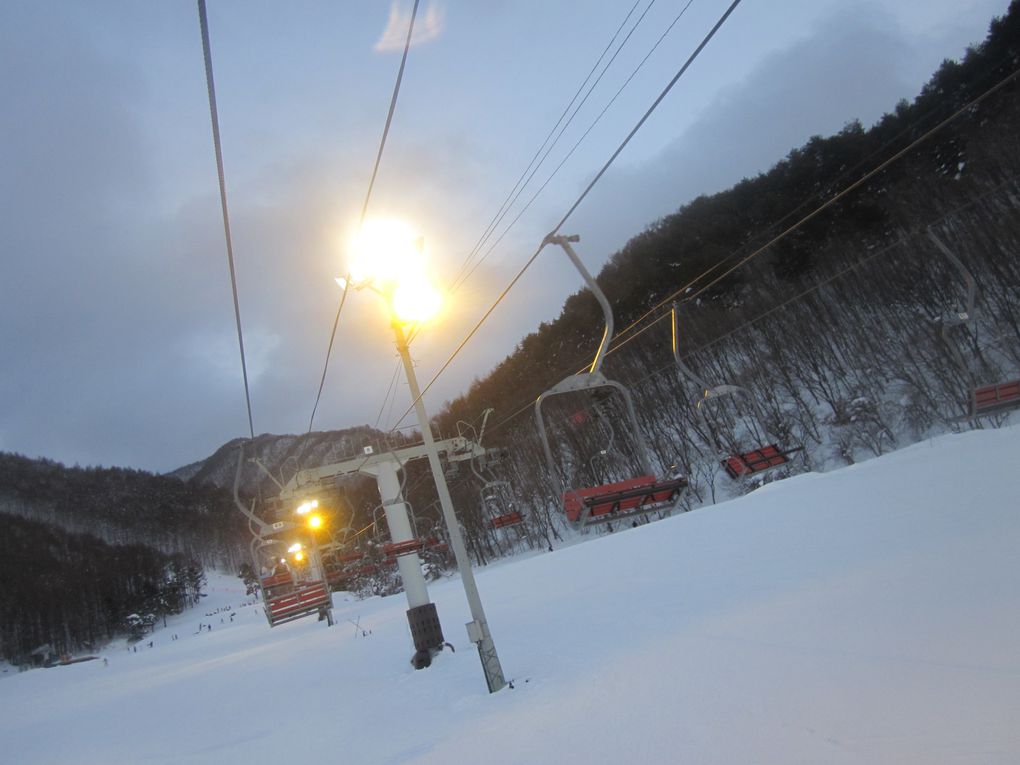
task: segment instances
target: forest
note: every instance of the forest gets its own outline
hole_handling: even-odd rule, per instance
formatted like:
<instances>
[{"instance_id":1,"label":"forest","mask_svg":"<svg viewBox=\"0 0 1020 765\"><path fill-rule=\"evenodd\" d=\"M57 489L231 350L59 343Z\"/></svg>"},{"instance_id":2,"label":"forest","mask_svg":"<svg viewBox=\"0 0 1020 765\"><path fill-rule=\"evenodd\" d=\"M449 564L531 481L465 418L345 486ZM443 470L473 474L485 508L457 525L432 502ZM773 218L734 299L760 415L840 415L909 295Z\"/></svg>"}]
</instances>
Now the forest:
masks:
<instances>
[{"instance_id":1,"label":"forest","mask_svg":"<svg viewBox=\"0 0 1020 765\"><path fill-rule=\"evenodd\" d=\"M198 603L205 577L199 562L180 553L166 554L142 544L109 544L90 534L73 534L53 525L9 515L4 521L4 533L0 538L0 579L5 585L0 591L0 658L23 665L30 663L30 653L44 647L48 655L59 656L95 650L119 634L139 639L160 619Z\"/></svg>"},{"instance_id":2,"label":"forest","mask_svg":"<svg viewBox=\"0 0 1020 765\"><path fill-rule=\"evenodd\" d=\"M183 482L175 478L120 468L69 468L49 460L34 460L11 454L0 454L0 506L5 530L0 539L0 658L24 663L29 652L48 644L57 655L90 650L119 635L140 636L147 626L198 601L206 565L236 570L244 553L247 532L228 492L207 484Z\"/></svg>"}]
</instances>

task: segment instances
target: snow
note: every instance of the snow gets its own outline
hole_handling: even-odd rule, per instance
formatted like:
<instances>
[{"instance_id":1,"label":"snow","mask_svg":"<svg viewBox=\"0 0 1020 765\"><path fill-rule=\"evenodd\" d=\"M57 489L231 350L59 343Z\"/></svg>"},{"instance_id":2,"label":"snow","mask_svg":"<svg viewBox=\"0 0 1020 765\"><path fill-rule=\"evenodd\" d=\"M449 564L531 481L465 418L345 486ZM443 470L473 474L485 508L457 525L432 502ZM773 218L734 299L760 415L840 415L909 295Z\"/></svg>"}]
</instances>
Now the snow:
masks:
<instances>
[{"instance_id":1,"label":"snow","mask_svg":"<svg viewBox=\"0 0 1020 765\"><path fill-rule=\"evenodd\" d=\"M515 688L487 695L477 655L462 628L469 617L459 579L430 586L454 654L446 650L428 670L414 671L403 596L359 601L336 593L335 628L307 619L269 629L258 605L248 605L239 579L212 575L208 596L196 610L175 619L132 652L123 643L109 648L100 661L4 676L0 684L0 735L5 761L21 763L265 763L326 758L353 763L891 763L1015 763L1020 761L1020 520L1020 427L941 437L846 469L769 484L747 496L653 524L478 570L477 578L502 663Z\"/></svg>"}]
</instances>

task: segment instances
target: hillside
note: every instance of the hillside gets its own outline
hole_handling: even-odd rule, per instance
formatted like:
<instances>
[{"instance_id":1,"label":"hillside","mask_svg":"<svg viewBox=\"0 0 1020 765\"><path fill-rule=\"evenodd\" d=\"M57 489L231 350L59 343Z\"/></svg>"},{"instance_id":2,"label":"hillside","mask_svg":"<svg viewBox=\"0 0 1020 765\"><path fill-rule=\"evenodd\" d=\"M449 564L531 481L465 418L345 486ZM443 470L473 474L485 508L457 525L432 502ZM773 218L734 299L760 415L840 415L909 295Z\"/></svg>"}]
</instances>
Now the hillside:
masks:
<instances>
[{"instance_id":1,"label":"hillside","mask_svg":"<svg viewBox=\"0 0 1020 765\"><path fill-rule=\"evenodd\" d=\"M234 565L244 526L228 491L205 485L185 483L177 479L129 469L68 467L48 460L33 460L21 456L0 453L0 514L21 517L56 527L73 534L88 534L113 544L144 544L167 553L184 553L214 565Z\"/></svg>"},{"instance_id":2,"label":"hillside","mask_svg":"<svg viewBox=\"0 0 1020 765\"><path fill-rule=\"evenodd\" d=\"M621 410L590 394L559 397L548 416L555 466L546 464L535 426L533 401L543 390L590 365L604 326L595 299L583 289L567 300L559 317L523 339L511 355L435 418L444 431L459 421L478 422L481 412L492 407L488 443L506 447L511 458L494 477L510 482L516 506L532 508L529 524L535 538L566 538L551 470L565 486L590 486L633 475L637 440L643 441L658 475L679 471L692 480L685 507L692 508L752 490L758 482L729 482L720 467L720 456L769 443L802 449L785 474L835 468L906 446L932 434L963 429L975 386L1016 379L1020 370L1020 142L1020 3L1013 2L1006 17L992 22L987 40L960 61L946 61L913 103L902 102L871 128L854 122L834 136L813 138L763 174L711 197L702 197L648 227L611 258L597 277L613 308L617 331L602 371L631 389L640 425L635 432L621 426ZM705 389L739 385L751 399L731 397L713 414L711 402L698 406ZM671 303L677 303L679 352L690 373L671 359ZM975 279L974 305L967 304L968 277ZM468 504L475 489L466 486L458 496ZM942 251L960 260L966 276ZM584 231L577 251L584 256Z\"/></svg>"},{"instance_id":3,"label":"hillside","mask_svg":"<svg viewBox=\"0 0 1020 765\"><path fill-rule=\"evenodd\" d=\"M366 425L346 429L293 435L260 434L252 443L249 439L235 439L222 446L210 456L173 471L169 475L194 484L205 484L232 489L238 465L238 450L242 445L245 451L240 486L242 493L253 496L260 488L271 493L274 479L285 483L298 469L347 459L362 454L363 447L384 448L390 445L401 445L406 441L401 435L381 432ZM272 474L272 478L254 464L255 459Z\"/></svg>"},{"instance_id":4,"label":"hillside","mask_svg":"<svg viewBox=\"0 0 1020 765\"><path fill-rule=\"evenodd\" d=\"M445 651L427 671L413 671L403 596L356 601L335 593L337 624L332 629L308 619L271 629L236 579L214 578L201 615L174 618L136 653L112 645L101 660L0 679L0 734L9 758L24 765L57 762L243 763L340 758L355 763L448 763L478 756L491 763L872 763L876 765L1010 763L1020 758L1018 679L1020 672L1020 575L1014 562L1020 530L1015 504L1020 482L1015 466L1020 430L1015 427L943 437L825 475L803 475L729 502L546 554L512 560L479 571L478 582L505 672L514 685L490 697L462 625L469 616L459 581L444 581L429 588L455 652Z\"/></svg>"},{"instance_id":5,"label":"hillside","mask_svg":"<svg viewBox=\"0 0 1020 765\"><path fill-rule=\"evenodd\" d=\"M93 650L132 630L132 614L151 621L180 612L198 600L204 567L236 568L244 559L248 534L227 490L133 470L110 468L71 468L49 461L0 453L0 517L5 532L0 536L0 580L6 583L0 598L0 658L25 661L29 653L46 645L59 654Z\"/></svg>"}]
</instances>

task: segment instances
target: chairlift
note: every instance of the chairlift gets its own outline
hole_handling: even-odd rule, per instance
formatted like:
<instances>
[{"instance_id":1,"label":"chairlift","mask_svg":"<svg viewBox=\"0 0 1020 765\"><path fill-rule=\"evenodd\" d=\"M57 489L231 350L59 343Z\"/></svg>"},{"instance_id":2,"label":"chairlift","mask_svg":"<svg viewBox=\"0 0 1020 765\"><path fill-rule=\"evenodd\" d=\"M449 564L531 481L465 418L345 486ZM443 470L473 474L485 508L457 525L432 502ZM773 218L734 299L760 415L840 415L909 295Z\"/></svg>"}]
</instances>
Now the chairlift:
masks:
<instances>
[{"instance_id":1,"label":"chairlift","mask_svg":"<svg viewBox=\"0 0 1020 765\"><path fill-rule=\"evenodd\" d=\"M515 508L512 501L508 498L510 485L507 481L486 481L480 488L481 505L488 528L494 530L521 526L525 522L525 517L521 511Z\"/></svg>"},{"instance_id":2,"label":"chairlift","mask_svg":"<svg viewBox=\"0 0 1020 765\"><path fill-rule=\"evenodd\" d=\"M325 620L329 626L333 625L331 593L327 585L324 569L317 545L312 545L309 566L297 576L284 566L278 571L263 567L260 556L264 557L271 547L285 543L282 539L264 537L263 534L286 530L287 524L283 522L268 524L255 514L255 500L249 509L240 500L238 492L244 457L243 446L239 451L233 490L233 496L236 506L246 517L253 534L250 550L254 571L267 572L260 576L260 587L264 604L264 610L270 627L313 614L318 614L320 621Z\"/></svg>"},{"instance_id":3,"label":"chairlift","mask_svg":"<svg viewBox=\"0 0 1020 765\"><path fill-rule=\"evenodd\" d=\"M417 555L423 552L428 545L426 539L419 534L417 526L417 520L413 513L410 503L405 498L404 502L408 509L412 524L412 538L397 542L391 541L383 541L384 536L382 526L379 522L378 514L385 509L380 505L373 510L373 516L375 531L374 544L382 557L382 565L389 566L396 566L400 557L411 555Z\"/></svg>"},{"instance_id":4,"label":"chairlift","mask_svg":"<svg viewBox=\"0 0 1020 765\"><path fill-rule=\"evenodd\" d=\"M480 481L479 498L479 505L486 527L492 531L505 528L516 528L518 533L523 529L524 515L513 507L509 482L496 479L491 472L494 467L506 461L509 453L505 447L482 447L487 422L494 410L488 407L482 414L480 427L476 429L474 424L460 419L456 424L458 436L468 441L469 437L477 447L481 447L481 454L472 454L467 463L471 472Z\"/></svg>"},{"instance_id":5,"label":"chairlift","mask_svg":"<svg viewBox=\"0 0 1020 765\"><path fill-rule=\"evenodd\" d=\"M307 566L295 571L282 559L272 558L273 566L264 568L268 573L260 578L265 614L271 627L317 613L320 621L326 621L329 626L333 626L332 600L323 564L314 548L310 548L312 553ZM256 539L253 548L257 542L264 555L265 548L277 544L283 544L282 540L262 540ZM259 570L263 568L256 556L255 563Z\"/></svg>"},{"instance_id":6,"label":"chairlift","mask_svg":"<svg viewBox=\"0 0 1020 765\"><path fill-rule=\"evenodd\" d=\"M458 461L448 460L445 465L444 470L444 477L449 481L454 481L460 478L460 466Z\"/></svg>"},{"instance_id":7,"label":"chairlift","mask_svg":"<svg viewBox=\"0 0 1020 765\"><path fill-rule=\"evenodd\" d=\"M582 529L591 524L605 523L642 516L654 512L670 513L678 506L683 489L688 485L686 478L659 479L654 475L629 390L619 382L606 378L599 370L613 334L614 323L611 307L605 295L569 244L580 240L578 236L549 235L543 243L561 246L602 308L605 322L605 330L594 359L587 372L569 376L538 397L535 404L535 418L550 475L561 497L566 518L571 527ZM593 409L596 413L611 400L623 402L619 425L626 433L633 452L629 473L633 477L603 483L589 487L565 484L561 477L561 466L554 460L549 435L549 423L542 407L551 398L569 394L584 394L594 399Z\"/></svg>"},{"instance_id":8,"label":"chairlift","mask_svg":"<svg viewBox=\"0 0 1020 765\"><path fill-rule=\"evenodd\" d=\"M469 463L470 469L480 483L479 494L480 501L479 505L486 525L491 530L521 526L525 520L524 515L514 507L510 495L510 483L504 480L497 480L489 471L489 466L494 463L490 460L478 459L478 466L473 458ZM505 450L501 450L500 461L505 455ZM486 457L490 450L486 449Z\"/></svg>"},{"instance_id":9,"label":"chairlift","mask_svg":"<svg viewBox=\"0 0 1020 765\"><path fill-rule=\"evenodd\" d=\"M930 226L926 231L930 240L939 252L944 255L966 284L966 295L964 305L948 315L942 317L940 334L945 346L949 351L956 368L960 371L967 385L969 396L965 407L967 414L964 419L973 420L1010 410L1020 405L1020 379L989 383L978 383L968 363L964 358L957 344L950 336L951 331L958 327L972 329L977 292L976 282L973 276L958 257L942 240Z\"/></svg>"},{"instance_id":10,"label":"chairlift","mask_svg":"<svg viewBox=\"0 0 1020 765\"><path fill-rule=\"evenodd\" d=\"M499 465L507 460L509 453L507 447L487 447L484 454L478 458L479 466L484 469L489 469L493 466Z\"/></svg>"},{"instance_id":11,"label":"chairlift","mask_svg":"<svg viewBox=\"0 0 1020 765\"><path fill-rule=\"evenodd\" d=\"M722 433L724 426L721 401L731 400L738 411L747 409L748 414L741 415L752 423L752 433L755 437L768 436L764 416L756 399L746 388L728 384L712 386L684 362L679 351L678 305L674 302L671 307L672 331L672 350L675 362L681 373L700 387L702 395L694 404L694 408L711 440L713 448L723 455L720 463L731 479L738 480L744 477L760 474L788 463L792 454L802 451L803 447L783 448L774 443L767 443L748 450L745 443L734 443L724 444Z\"/></svg>"},{"instance_id":12,"label":"chairlift","mask_svg":"<svg viewBox=\"0 0 1020 765\"><path fill-rule=\"evenodd\" d=\"M449 545L445 538L442 522L437 520L430 521L427 517L414 516L412 520L415 531L415 536L421 541L422 553L432 552L444 557L449 551ZM439 504L437 499L434 504Z\"/></svg>"}]
</instances>

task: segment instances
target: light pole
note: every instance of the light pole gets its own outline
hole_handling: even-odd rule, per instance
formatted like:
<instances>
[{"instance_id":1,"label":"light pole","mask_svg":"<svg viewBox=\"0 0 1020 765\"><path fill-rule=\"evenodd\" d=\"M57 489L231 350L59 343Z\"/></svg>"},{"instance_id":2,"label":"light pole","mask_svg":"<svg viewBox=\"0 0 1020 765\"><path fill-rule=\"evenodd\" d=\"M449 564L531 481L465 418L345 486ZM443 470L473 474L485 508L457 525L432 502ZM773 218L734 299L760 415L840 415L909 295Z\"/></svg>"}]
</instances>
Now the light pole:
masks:
<instances>
[{"instance_id":1,"label":"light pole","mask_svg":"<svg viewBox=\"0 0 1020 765\"><path fill-rule=\"evenodd\" d=\"M467 552L437 451L411 358L404 328L398 318L394 317L393 325L397 349L402 362L427 452L427 456L436 486L444 519L473 620L466 625L470 641L476 644L490 694L501 689L506 683L494 643L487 622Z\"/></svg>"},{"instance_id":2,"label":"light pole","mask_svg":"<svg viewBox=\"0 0 1020 765\"><path fill-rule=\"evenodd\" d=\"M355 275L355 288L369 287L381 295L387 302L395 335L396 346L404 368L451 545L461 577L472 619L466 626L469 638L477 646L489 693L497 691L507 685L489 628L440 460L409 351L405 325L426 321L438 311L440 300L438 292L429 284L422 265L423 239L413 237L405 225L373 222L363 227L356 242L355 260L350 271Z\"/></svg>"}]
</instances>

